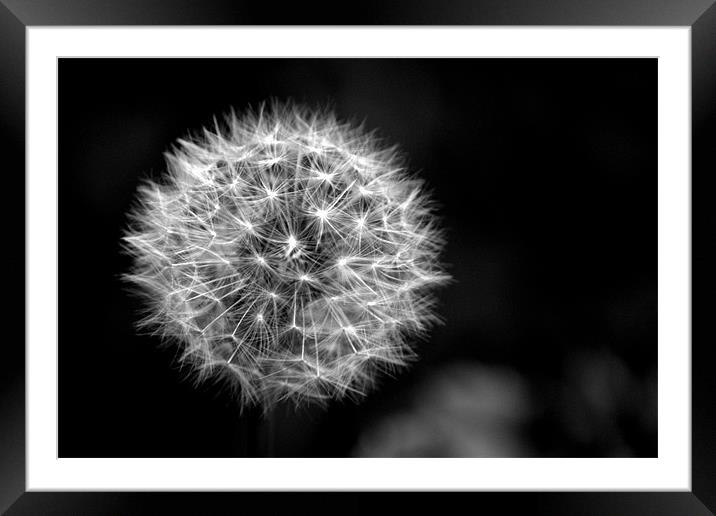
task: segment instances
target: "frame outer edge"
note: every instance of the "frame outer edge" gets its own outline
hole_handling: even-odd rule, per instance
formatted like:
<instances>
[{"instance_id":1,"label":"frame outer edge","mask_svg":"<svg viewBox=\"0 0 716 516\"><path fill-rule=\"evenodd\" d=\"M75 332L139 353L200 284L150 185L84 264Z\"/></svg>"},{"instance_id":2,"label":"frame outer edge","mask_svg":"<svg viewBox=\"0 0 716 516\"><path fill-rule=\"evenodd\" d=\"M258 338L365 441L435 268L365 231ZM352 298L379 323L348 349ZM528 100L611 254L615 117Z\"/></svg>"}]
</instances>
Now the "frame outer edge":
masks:
<instances>
[{"instance_id":1,"label":"frame outer edge","mask_svg":"<svg viewBox=\"0 0 716 516\"><path fill-rule=\"evenodd\" d=\"M273 3L244 0L3 0L26 25L464 25L588 25L648 26L691 25L715 0L453 0L449 5L433 0L393 0L389 2L378 0L365 0L351 4L351 8L340 12L324 1L315 1L286 3L279 8Z\"/></svg>"},{"instance_id":2,"label":"frame outer edge","mask_svg":"<svg viewBox=\"0 0 716 516\"><path fill-rule=\"evenodd\" d=\"M0 512L7 508L25 489L25 340L24 336L25 322L24 312L25 306L24 284L25 272L25 243L24 226L17 219L5 227L8 232L6 238L10 241L24 243L13 247L23 251L5 255L5 270L11 273L6 277L12 284L12 289L23 293L8 304L10 311L6 319L23 322L12 326L23 328L20 333L3 336L2 357L0 361L0 420L2 427L0 442ZM7 194L5 202L23 203L22 212L17 205L12 207L18 215L22 213L24 222L25 169L25 26L4 4L0 3L0 146L2 150L3 180L9 182L3 187Z\"/></svg>"},{"instance_id":3,"label":"frame outer edge","mask_svg":"<svg viewBox=\"0 0 716 516\"><path fill-rule=\"evenodd\" d=\"M716 220L713 215L714 173L716 169L716 4L714 4L692 25L692 35L692 277L698 270L699 280L692 285L692 492L712 511L716 511L716 411L714 407L713 394L716 390L716 376L713 371L716 361L712 333L707 329L713 316L713 293L716 288L716 275L713 270L716 257L713 241L716 230ZM697 233L701 235L700 239L693 238Z\"/></svg>"},{"instance_id":4,"label":"frame outer edge","mask_svg":"<svg viewBox=\"0 0 716 516\"><path fill-rule=\"evenodd\" d=\"M716 389L716 379L711 371L713 348L706 340L703 345L695 338L693 349L693 440L692 478L693 495L672 493L613 493L614 500L646 501L665 496L674 501L688 502L692 509L706 509L696 498L712 509L716 508L716 442L716 420L711 395ZM20 340L8 340L0 367L0 419L3 425L3 438L0 442L0 512L4 511L25 490L25 430L24 337L20 346L12 346ZM5 145L4 163L9 164L7 170L24 171L14 179L24 178L25 118L25 22L17 18L4 3L0 3L0 114L0 139ZM711 170L716 168L716 85L716 6L712 5L692 25L692 88L693 170ZM114 18L118 24L148 23L144 15L157 16L163 2L154 2L148 11L136 8L123 11L118 2L114 3L115 8L87 14L95 20L79 16L71 7L81 7L82 2L68 2L63 9L49 9L49 1L28 0L24 18L32 24L62 25L64 20L73 20L78 24L107 23L107 18ZM694 290L694 294L711 292L716 285L716 275L701 264L713 263L713 255L699 244L694 247L694 267L701 273L700 284ZM551 24L571 23L553 7L538 14L521 14L518 23ZM694 189L694 229L700 228L709 217L706 202L707 188ZM671 18L674 26L697 17L714 0L682 4L682 12ZM99 496L118 502L146 501L151 495L97 494L88 497ZM38 493L37 497L25 495L15 507L22 513L31 499L51 497L62 506L62 494ZM573 493L558 495L570 500L579 495L580 505L584 509L582 496L600 504L609 493ZM515 497L527 498L533 503L540 500L555 509L554 494L524 494L514 493ZM205 12L199 18L206 23L234 23L240 20L235 16L227 16L219 7L220 21ZM462 17L461 23L497 23L488 14L481 21L474 16ZM23 244L23 255L12 257L10 264L15 271L21 266L24 272L25 253ZM694 310L695 329L699 329L707 313L696 306ZM71 499L80 506L84 505L78 498L88 501L87 496L67 494L65 500ZM649 25L664 18L651 16L635 25ZM377 23L398 22L390 17L379 16ZM625 24L616 20L622 13L615 10L611 16L615 23ZM636 503L643 508L654 508L652 503ZM234 495L224 494L222 498L236 502ZM25 191L24 183L9 191ZM203 508L210 495L201 495ZM185 24L174 15L172 23ZM627 506L619 503L620 508L632 513ZM242 18L243 23L260 21ZM603 12L596 20L605 20ZM489 494L477 494L483 500ZM160 495L165 505L168 497ZM633 23L630 16L626 23Z\"/></svg>"}]
</instances>

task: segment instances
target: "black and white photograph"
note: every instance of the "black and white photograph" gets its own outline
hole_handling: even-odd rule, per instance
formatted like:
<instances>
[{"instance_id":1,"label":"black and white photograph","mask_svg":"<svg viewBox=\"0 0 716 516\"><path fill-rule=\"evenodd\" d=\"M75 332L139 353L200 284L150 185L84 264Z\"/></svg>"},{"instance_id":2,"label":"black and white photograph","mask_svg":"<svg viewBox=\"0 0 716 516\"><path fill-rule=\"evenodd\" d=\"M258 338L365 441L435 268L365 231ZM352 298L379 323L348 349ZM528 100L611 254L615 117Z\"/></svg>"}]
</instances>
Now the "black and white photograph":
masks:
<instances>
[{"instance_id":1,"label":"black and white photograph","mask_svg":"<svg viewBox=\"0 0 716 516\"><path fill-rule=\"evenodd\" d=\"M657 58L276 58L58 58L58 453L60 458L115 457L447 457L657 458L658 243Z\"/></svg>"},{"instance_id":2,"label":"black and white photograph","mask_svg":"<svg viewBox=\"0 0 716 516\"><path fill-rule=\"evenodd\" d=\"M3 143L6 279L24 283L24 299L9 299L0 380L0 513L14 515L141 514L233 514L254 506L273 514L336 512L361 515L378 510L520 514L707 516L716 510L713 338L707 337L715 283L711 192L716 155L716 6L713 0L625 0L621 2L504 0L368 2L342 9L316 4L284 6L230 0L0 0L0 139Z\"/></svg>"}]
</instances>

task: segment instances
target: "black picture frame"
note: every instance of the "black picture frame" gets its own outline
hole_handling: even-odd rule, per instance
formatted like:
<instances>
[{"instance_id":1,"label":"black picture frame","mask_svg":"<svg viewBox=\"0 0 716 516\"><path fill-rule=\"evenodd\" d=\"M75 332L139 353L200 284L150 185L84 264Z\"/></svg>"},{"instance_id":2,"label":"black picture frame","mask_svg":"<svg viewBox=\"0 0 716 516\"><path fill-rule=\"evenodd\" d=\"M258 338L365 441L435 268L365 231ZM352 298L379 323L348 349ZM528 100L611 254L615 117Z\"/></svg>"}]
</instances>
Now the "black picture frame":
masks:
<instances>
[{"instance_id":1,"label":"black picture frame","mask_svg":"<svg viewBox=\"0 0 716 516\"><path fill-rule=\"evenodd\" d=\"M3 151L3 167L8 201L24 199L25 133L25 29L30 26L51 25L277 25L289 24L329 25L587 25L690 26L692 42L692 272L698 271L698 282L692 281L692 491L684 492L461 493L450 505L478 510L526 510L538 514L709 514L716 511L716 411L711 394L716 390L716 377L711 371L716 353L705 328L713 303L706 297L716 285L716 274L711 266L715 257L708 237L693 242L694 233L710 233L716 229L708 200L711 171L716 170L716 52L716 6L712 0L625 0L619 3L582 0L533 1L527 0L464 0L448 6L439 2L361 2L341 16L336 9L299 3L280 9L269 3L222 0L133 0L120 2L109 0L0 0L0 139ZM162 513L236 512L237 504L258 503L276 513L299 508L343 508L343 512L363 512L385 504L386 493L309 493L278 495L271 493L91 493L25 492L25 363L24 338L5 335L0 367L0 419L2 426L0 445L0 508L10 514L116 514L155 513L160 506ZM19 284L26 257L24 251L6 255L8 278ZM428 509L428 505L445 503L423 494L401 495L400 503ZM24 241L24 230L16 220L5 229L15 242ZM24 318L24 302L16 300L9 305L22 314L9 312L6 319L18 321Z\"/></svg>"}]
</instances>

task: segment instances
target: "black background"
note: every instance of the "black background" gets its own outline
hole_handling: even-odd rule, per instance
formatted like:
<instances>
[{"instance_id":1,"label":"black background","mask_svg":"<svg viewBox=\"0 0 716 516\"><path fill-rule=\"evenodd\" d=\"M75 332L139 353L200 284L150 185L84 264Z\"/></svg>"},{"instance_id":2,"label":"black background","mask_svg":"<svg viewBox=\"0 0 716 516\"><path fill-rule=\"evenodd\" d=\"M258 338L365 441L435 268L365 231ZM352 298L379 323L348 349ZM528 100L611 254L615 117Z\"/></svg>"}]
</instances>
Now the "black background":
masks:
<instances>
[{"instance_id":1,"label":"black background","mask_svg":"<svg viewBox=\"0 0 716 516\"><path fill-rule=\"evenodd\" d=\"M420 410L420 394L429 391L437 371L506 371L520 382L529 409L518 421L521 456L656 456L657 231L656 60L390 60L59 60L59 450L60 456L227 456L256 455L343 456L353 454L364 435L395 414ZM194 387L171 363L174 351L159 348L153 338L135 335L132 325L137 307L118 278L130 263L119 251L119 239L139 178L163 170L162 154L174 140L232 106L239 110L271 97L332 105L340 116L358 118L404 148L412 165L432 186L450 234L445 257L456 282L440 291L440 312L446 320L420 347L421 361L404 374L388 380L361 404L334 403L325 410L279 410L269 424L253 411L241 413L219 386ZM420 454L439 455L455 448L439 443ZM468 392L466 397L503 397L489 392ZM484 414L475 413L477 429Z\"/></svg>"}]
</instances>

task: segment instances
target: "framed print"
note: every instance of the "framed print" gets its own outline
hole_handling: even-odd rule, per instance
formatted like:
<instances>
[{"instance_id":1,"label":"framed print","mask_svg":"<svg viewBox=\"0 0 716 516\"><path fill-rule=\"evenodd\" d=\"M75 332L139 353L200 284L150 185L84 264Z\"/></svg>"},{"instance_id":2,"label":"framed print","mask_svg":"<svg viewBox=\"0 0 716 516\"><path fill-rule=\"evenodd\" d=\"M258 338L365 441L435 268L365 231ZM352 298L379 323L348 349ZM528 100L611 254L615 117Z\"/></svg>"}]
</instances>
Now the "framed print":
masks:
<instances>
[{"instance_id":1,"label":"framed print","mask_svg":"<svg viewBox=\"0 0 716 516\"><path fill-rule=\"evenodd\" d=\"M289 20L261 8L215 2L190 11L188 3L139 7L69 2L66 8L6 1L3 10L3 117L8 163L25 195L26 340L8 339L3 459L8 513L138 512L155 504L191 513L217 503L229 508L250 499L284 505L342 503L357 513L382 502L389 492L409 492L415 504L440 503L447 493L487 506L542 513L708 514L715 507L711 347L693 331L705 325L707 304L692 302L692 270L702 271L693 292L708 292L710 246L692 242L692 228L710 227L705 168L713 165L715 8L705 1L660 10L635 2L619 14L574 6L539 11L515 1L511 15L487 1L478 15L461 6L442 11L434 6L377 8L354 19Z\"/></svg>"}]
</instances>

